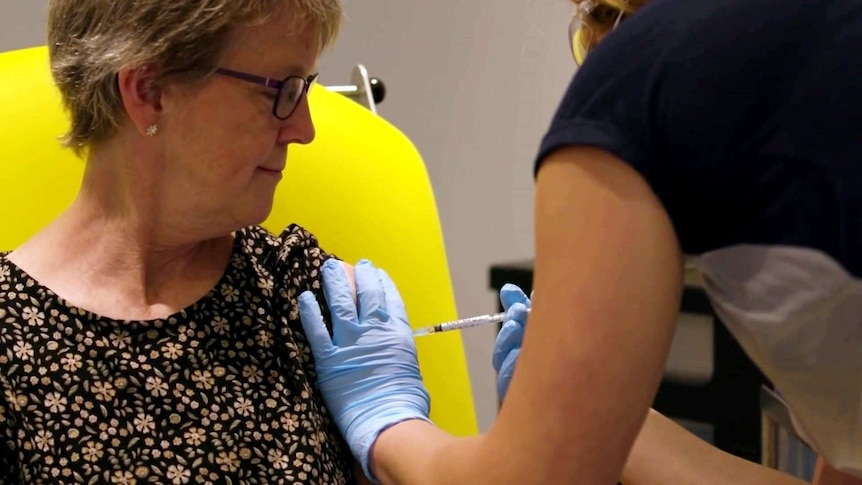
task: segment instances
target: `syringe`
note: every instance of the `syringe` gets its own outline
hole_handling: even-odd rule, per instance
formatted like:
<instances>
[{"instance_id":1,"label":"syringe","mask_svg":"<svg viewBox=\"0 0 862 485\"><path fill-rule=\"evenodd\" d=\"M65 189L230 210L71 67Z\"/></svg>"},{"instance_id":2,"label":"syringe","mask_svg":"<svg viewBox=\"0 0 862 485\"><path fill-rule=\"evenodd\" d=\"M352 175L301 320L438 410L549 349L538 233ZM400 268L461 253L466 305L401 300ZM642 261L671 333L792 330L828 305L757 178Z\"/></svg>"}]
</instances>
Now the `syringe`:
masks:
<instances>
[{"instance_id":1,"label":"syringe","mask_svg":"<svg viewBox=\"0 0 862 485\"><path fill-rule=\"evenodd\" d=\"M443 323L414 330L413 333L414 336L421 336L430 334L443 332L497 323L502 323L505 319L506 312L477 316ZM526 311L530 313L530 307Z\"/></svg>"}]
</instances>

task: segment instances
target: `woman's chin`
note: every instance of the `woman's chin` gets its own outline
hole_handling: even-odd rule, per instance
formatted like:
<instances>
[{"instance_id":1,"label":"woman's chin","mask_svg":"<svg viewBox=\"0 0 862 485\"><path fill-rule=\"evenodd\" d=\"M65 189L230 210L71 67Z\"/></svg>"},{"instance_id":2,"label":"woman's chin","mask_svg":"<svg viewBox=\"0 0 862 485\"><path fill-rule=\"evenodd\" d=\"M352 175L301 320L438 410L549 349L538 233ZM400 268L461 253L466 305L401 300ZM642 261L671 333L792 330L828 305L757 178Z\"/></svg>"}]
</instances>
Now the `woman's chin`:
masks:
<instances>
[{"instance_id":1,"label":"woman's chin","mask_svg":"<svg viewBox=\"0 0 862 485\"><path fill-rule=\"evenodd\" d=\"M273 202L273 197L267 198L260 197L244 207L239 208L233 212L239 217L236 217L237 222L243 227L253 226L262 224L272 214Z\"/></svg>"}]
</instances>

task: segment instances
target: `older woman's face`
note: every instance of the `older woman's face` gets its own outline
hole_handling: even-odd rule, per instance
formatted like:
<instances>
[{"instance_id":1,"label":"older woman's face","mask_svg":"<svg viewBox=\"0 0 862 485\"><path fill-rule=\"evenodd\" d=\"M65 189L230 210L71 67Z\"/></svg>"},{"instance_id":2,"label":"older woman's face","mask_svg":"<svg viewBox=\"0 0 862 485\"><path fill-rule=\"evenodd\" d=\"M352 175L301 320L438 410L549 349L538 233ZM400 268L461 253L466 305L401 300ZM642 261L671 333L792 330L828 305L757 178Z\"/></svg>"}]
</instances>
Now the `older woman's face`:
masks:
<instances>
[{"instance_id":1,"label":"older woman's face","mask_svg":"<svg viewBox=\"0 0 862 485\"><path fill-rule=\"evenodd\" d=\"M164 145L165 167L175 194L184 199L181 203L199 223L239 227L260 223L270 213L275 189L282 176L289 143L310 143L315 135L307 100L304 94L291 116L284 120L274 117L272 110L276 90L227 76L216 75L197 86L166 86L162 96L163 112L158 135ZM287 12L281 11L263 25L239 28L233 35L218 67L279 80L292 76L308 77L314 70L319 50L312 32L295 29Z\"/></svg>"}]
</instances>

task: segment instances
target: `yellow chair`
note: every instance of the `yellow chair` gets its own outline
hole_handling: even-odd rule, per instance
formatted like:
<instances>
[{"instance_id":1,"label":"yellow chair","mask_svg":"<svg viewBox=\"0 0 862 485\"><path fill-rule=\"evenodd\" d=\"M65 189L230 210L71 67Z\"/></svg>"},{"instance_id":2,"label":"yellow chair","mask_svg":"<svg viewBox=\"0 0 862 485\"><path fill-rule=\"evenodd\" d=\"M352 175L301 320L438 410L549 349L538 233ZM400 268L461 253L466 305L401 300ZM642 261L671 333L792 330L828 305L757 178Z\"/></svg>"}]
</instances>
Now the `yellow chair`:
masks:
<instances>
[{"instance_id":1,"label":"yellow chair","mask_svg":"<svg viewBox=\"0 0 862 485\"><path fill-rule=\"evenodd\" d=\"M285 175L276 196L274 211L264 225L276 233L293 221L315 233L324 249L351 263L365 257L390 273L402 294L413 326L419 327L457 317L435 200L422 159L410 141L396 128L358 104L323 87L315 86L309 95L318 136L310 146L292 146ZM59 214L73 199L79 187L84 163L57 142L68 123L50 76L46 47L38 47L0 54L0 250L12 250ZM461 338L456 332L417 339L420 364L432 401L432 419L442 428L456 435L469 435L478 432Z\"/></svg>"}]
</instances>

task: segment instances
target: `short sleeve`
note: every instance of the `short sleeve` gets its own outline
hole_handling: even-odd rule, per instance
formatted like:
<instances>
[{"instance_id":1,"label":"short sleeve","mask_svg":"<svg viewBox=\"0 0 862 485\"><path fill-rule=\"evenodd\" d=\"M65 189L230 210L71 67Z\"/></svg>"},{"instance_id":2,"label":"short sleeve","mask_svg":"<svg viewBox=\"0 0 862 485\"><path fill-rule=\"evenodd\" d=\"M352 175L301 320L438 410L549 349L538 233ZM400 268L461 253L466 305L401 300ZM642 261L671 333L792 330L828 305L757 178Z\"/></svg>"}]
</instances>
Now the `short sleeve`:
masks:
<instances>
[{"instance_id":1,"label":"short sleeve","mask_svg":"<svg viewBox=\"0 0 862 485\"><path fill-rule=\"evenodd\" d=\"M322 287L322 280L320 270L326 260L338 257L323 250L315 236L299 224L292 224L270 241L275 249L274 267L271 271L275 278L274 286L280 330L290 352L288 359L291 365L299 363L310 380L314 383L317 376L312 352L299 317L297 297L305 291L311 291L318 301L325 325L332 336L332 320ZM342 436L339 444L344 461L352 460L347 445ZM334 425L327 409L321 400L321 405L324 422L334 429ZM318 393L315 398L321 398Z\"/></svg>"},{"instance_id":2,"label":"short sleeve","mask_svg":"<svg viewBox=\"0 0 862 485\"><path fill-rule=\"evenodd\" d=\"M535 165L536 174L549 154L564 146L579 145L600 148L611 153L633 167L644 178L667 209L685 252L699 252L723 243L748 201L733 195L746 192L755 177L744 163L776 127L775 120L784 114L793 69L797 69L805 51L792 41L795 32L808 26L811 18L800 15L801 7L787 6L776 12L774 0L656 1L626 20L591 52L572 80L539 147Z\"/></svg>"},{"instance_id":3,"label":"short sleeve","mask_svg":"<svg viewBox=\"0 0 862 485\"><path fill-rule=\"evenodd\" d=\"M321 248L317 239L313 234L298 224L291 224L278 236L275 274L277 275L275 284L279 297L278 304L282 306L287 322L291 327L293 331L304 334L299 319L298 312L297 297L305 291L311 291L315 296L320 304L325 323L331 335L332 331L330 314L323 290L320 269L326 260L337 257Z\"/></svg>"},{"instance_id":4,"label":"short sleeve","mask_svg":"<svg viewBox=\"0 0 862 485\"><path fill-rule=\"evenodd\" d=\"M276 236L263 228L254 228L244 233L246 252L251 253L255 266L255 278L259 279L258 286L263 289L263 294L270 299L271 316L272 322L278 334L277 339L285 345L288 353L285 363L296 372L307 375L313 381L316 376L313 355L300 320L298 308L298 297L305 291L312 292L319 304L324 323L332 336L332 318L323 290L320 270L324 262L336 256L323 250L315 236L299 224L291 224Z\"/></svg>"}]
</instances>

